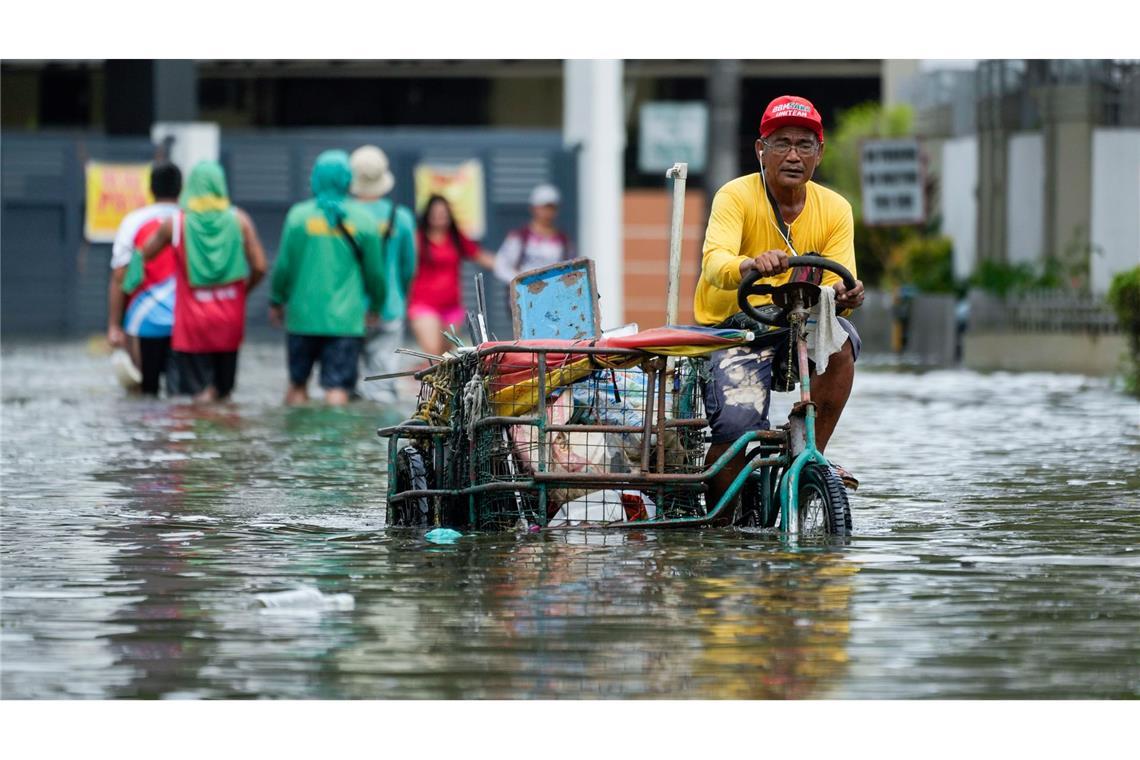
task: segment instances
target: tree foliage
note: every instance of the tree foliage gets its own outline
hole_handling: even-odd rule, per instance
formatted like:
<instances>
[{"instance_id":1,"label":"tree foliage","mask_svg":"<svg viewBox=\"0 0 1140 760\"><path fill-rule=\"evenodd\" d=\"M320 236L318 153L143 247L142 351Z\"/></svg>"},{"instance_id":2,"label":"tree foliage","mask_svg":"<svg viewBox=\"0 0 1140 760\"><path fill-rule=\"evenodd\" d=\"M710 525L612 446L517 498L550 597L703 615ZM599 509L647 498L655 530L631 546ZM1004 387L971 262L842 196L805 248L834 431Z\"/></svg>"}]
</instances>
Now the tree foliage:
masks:
<instances>
[{"instance_id":1,"label":"tree foliage","mask_svg":"<svg viewBox=\"0 0 1140 760\"><path fill-rule=\"evenodd\" d=\"M1107 300L1114 310L1128 341L1130 352L1130 373L1127 379L1128 390L1135 395L1140 396L1140 266L1116 274L1110 285Z\"/></svg>"},{"instance_id":2,"label":"tree foliage","mask_svg":"<svg viewBox=\"0 0 1140 760\"><path fill-rule=\"evenodd\" d=\"M821 181L839 193L851 203L855 222L855 243L859 278L869 285L880 285L888 265L892 250L910 238L918 236L921 231L911 227L869 227L863 224L860 171L860 154L862 141L872 139L905 137L913 134L913 110L907 105L898 105L886 108L877 102L866 102L840 112L836 125L827 139L824 157L821 167Z\"/></svg>"}]
</instances>

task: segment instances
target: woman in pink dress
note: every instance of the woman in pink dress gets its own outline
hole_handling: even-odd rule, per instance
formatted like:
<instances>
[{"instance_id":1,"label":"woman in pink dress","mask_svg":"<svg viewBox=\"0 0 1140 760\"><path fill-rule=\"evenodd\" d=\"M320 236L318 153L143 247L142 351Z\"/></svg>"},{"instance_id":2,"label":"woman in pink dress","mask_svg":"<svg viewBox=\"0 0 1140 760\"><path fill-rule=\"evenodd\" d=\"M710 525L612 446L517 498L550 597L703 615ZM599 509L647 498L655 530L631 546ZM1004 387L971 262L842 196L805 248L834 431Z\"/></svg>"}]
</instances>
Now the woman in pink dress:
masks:
<instances>
[{"instance_id":1,"label":"woman in pink dress","mask_svg":"<svg viewBox=\"0 0 1140 760\"><path fill-rule=\"evenodd\" d=\"M443 196L433 195L428 201L419 220L417 235L418 264L409 295L408 316L413 334L423 351L435 355L442 355L448 347L441 332L452 324L460 331L466 322L460 286L461 261L469 258L488 270L494 267L494 255L460 233L449 204Z\"/></svg>"}]
</instances>

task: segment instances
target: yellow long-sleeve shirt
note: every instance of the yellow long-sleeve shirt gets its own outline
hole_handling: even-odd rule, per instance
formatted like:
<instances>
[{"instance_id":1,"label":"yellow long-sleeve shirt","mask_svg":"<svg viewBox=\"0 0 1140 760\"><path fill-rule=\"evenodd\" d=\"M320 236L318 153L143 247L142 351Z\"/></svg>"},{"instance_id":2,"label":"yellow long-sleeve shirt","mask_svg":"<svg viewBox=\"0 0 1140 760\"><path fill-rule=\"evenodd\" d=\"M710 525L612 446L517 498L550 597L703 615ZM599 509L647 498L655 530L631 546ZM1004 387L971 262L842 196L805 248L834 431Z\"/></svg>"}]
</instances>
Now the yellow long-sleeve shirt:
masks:
<instances>
[{"instance_id":1,"label":"yellow long-sleeve shirt","mask_svg":"<svg viewBox=\"0 0 1140 760\"><path fill-rule=\"evenodd\" d=\"M721 187L714 197L703 248L702 274L698 281L694 301L694 312L697 323L713 326L739 311L736 291L742 279L740 272L741 262L769 250L782 250L792 255L779 231L759 173L733 179ZM807 196L803 210L789 228L792 245L800 254L815 253L835 260L857 277L854 249L854 228L851 206L841 195L811 181L806 184ZM763 281L773 285L785 284L793 274L789 271ZM823 285L834 285L841 279L833 273L824 272ZM771 303L770 296L754 296L749 300L756 306Z\"/></svg>"}]
</instances>

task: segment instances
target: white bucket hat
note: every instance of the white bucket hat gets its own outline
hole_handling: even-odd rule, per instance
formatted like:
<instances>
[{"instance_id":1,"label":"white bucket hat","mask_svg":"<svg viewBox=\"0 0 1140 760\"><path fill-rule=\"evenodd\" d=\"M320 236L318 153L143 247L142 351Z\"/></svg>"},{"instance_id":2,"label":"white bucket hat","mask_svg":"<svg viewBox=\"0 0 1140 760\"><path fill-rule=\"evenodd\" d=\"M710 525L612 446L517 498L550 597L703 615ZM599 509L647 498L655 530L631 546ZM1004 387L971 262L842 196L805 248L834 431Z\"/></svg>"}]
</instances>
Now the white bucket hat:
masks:
<instances>
[{"instance_id":1,"label":"white bucket hat","mask_svg":"<svg viewBox=\"0 0 1140 760\"><path fill-rule=\"evenodd\" d=\"M350 167L352 172L351 193L358 196L384 196L392 189L395 183L394 176L390 170L387 156L379 147L367 145L354 150L350 158Z\"/></svg>"},{"instance_id":2,"label":"white bucket hat","mask_svg":"<svg viewBox=\"0 0 1140 760\"><path fill-rule=\"evenodd\" d=\"M558 205L560 202L560 194L557 188L549 184L542 184L535 187L532 191L529 198L529 205L532 207L548 205Z\"/></svg>"}]
</instances>

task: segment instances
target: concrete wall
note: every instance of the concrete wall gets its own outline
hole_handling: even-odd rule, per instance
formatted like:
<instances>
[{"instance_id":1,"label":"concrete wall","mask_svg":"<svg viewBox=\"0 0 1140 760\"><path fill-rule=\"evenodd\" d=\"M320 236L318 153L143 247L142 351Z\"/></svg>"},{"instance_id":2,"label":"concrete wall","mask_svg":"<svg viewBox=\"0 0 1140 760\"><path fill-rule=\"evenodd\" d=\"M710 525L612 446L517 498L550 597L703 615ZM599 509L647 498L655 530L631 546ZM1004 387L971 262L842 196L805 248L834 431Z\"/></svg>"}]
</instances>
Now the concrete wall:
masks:
<instances>
[{"instance_id":1,"label":"concrete wall","mask_svg":"<svg viewBox=\"0 0 1140 760\"><path fill-rule=\"evenodd\" d=\"M1123 335L1096 335L1084 333L1029 333L1010 331L968 332L964 339L963 364L969 369L984 370L1070 372L1080 374L1107 376L1120 370L1122 357L1126 350L1126 341Z\"/></svg>"},{"instance_id":2,"label":"concrete wall","mask_svg":"<svg viewBox=\"0 0 1140 760\"><path fill-rule=\"evenodd\" d=\"M953 295L925 294L914 298L911 307L906 349L905 353L908 358L926 365L937 366L949 366L955 363L956 330L955 311L956 299Z\"/></svg>"},{"instance_id":3,"label":"concrete wall","mask_svg":"<svg viewBox=\"0 0 1140 760\"><path fill-rule=\"evenodd\" d=\"M1043 136L1038 132L1025 132L1012 135L1009 141L1009 163L1007 197L1007 242L1006 259L1010 264L1024 263L1037 264L1044 259L1045 149Z\"/></svg>"},{"instance_id":4,"label":"concrete wall","mask_svg":"<svg viewBox=\"0 0 1140 760\"><path fill-rule=\"evenodd\" d=\"M1093 135L1093 170L1091 240L1094 252L1091 258L1090 281L1093 292L1102 293L1107 291L1113 274L1140 264L1140 128L1097 128Z\"/></svg>"},{"instance_id":5,"label":"concrete wall","mask_svg":"<svg viewBox=\"0 0 1140 760\"><path fill-rule=\"evenodd\" d=\"M862 354L886 354L892 352L893 296L889 291L867 289L864 303L859 309L855 310L849 318L858 331L862 342Z\"/></svg>"},{"instance_id":6,"label":"concrete wall","mask_svg":"<svg viewBox=\"0 0 1140 760\"><path fill-rule=\"evenodd\" d=\"M977 230L978 208L977 192L978 170L978 154L977 139L971 136L947 140L943 143L941 166L942 177L941 198L942 232L952 239L954 248L954 273L957 278L966 278L974 271L977 260Z\"/></svg>"}]
</instances>

